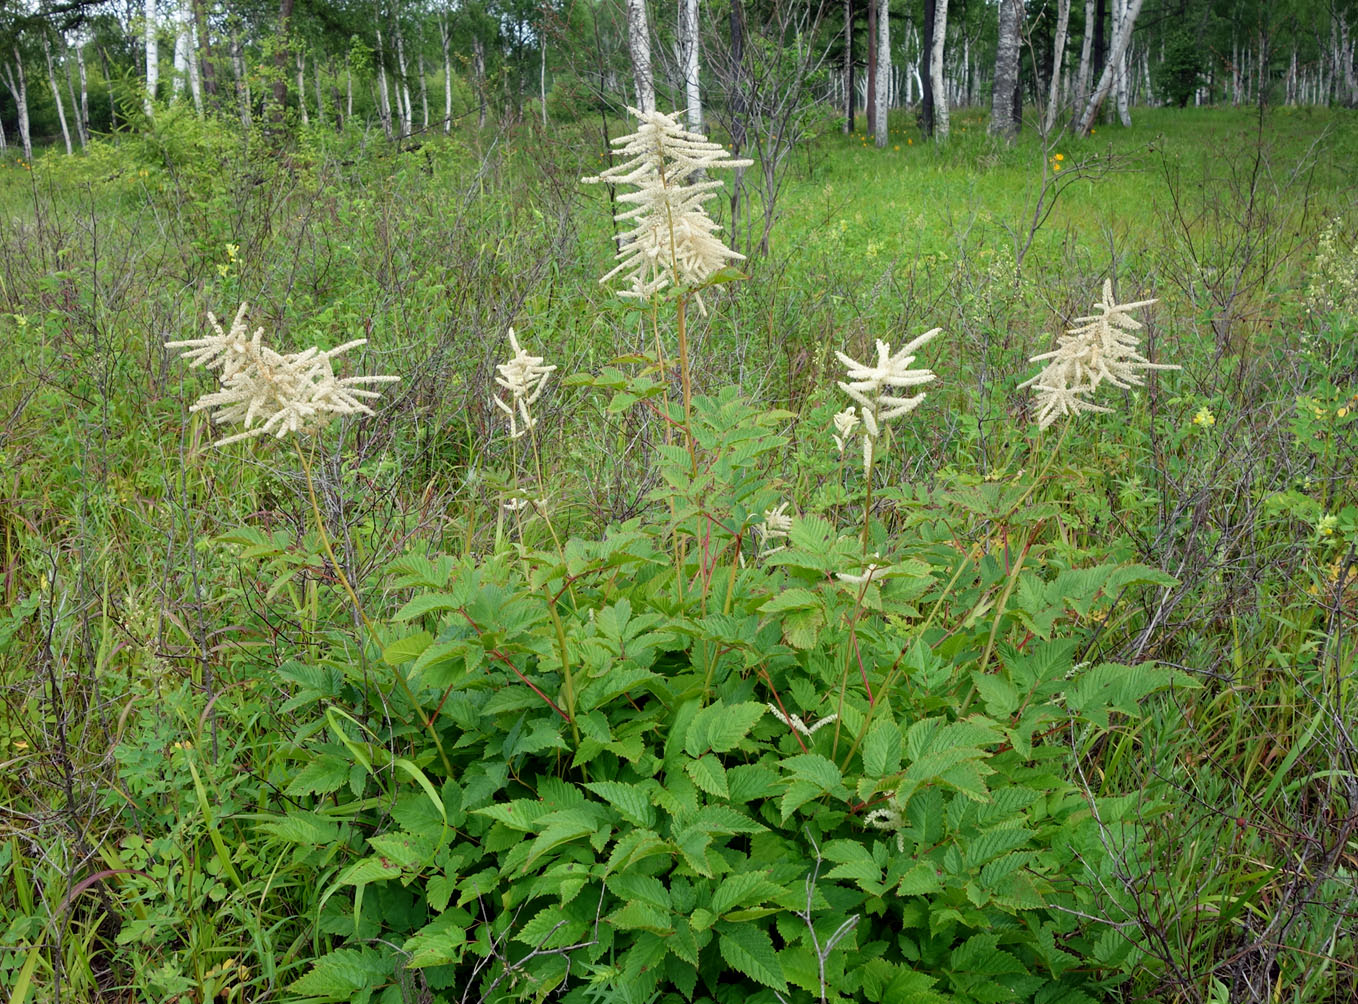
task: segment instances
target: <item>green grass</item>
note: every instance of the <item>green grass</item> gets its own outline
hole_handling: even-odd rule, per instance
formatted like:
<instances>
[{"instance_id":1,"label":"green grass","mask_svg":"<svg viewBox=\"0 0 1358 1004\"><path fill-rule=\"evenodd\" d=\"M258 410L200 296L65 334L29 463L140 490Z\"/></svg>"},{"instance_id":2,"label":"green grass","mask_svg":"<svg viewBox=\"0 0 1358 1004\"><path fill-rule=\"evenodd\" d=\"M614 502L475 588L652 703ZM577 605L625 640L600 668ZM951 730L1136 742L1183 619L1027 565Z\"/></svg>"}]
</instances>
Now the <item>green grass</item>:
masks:
<instances>
[{"instance_id":1,"label":"green grass","mask_svg":"<svg viewBox=\"0 0 1358 1004\"><path fill-rule=\"evenodd\" d=\"M534 578L518 568L633 518L674 574L603 596L679 618L702 533L682 547L685 483L665 463L665 423L603 390L557 383L541 403L539 444L552 517L518 526L499 507L510 487L537 481L535 463L508 444L490 399L508 325L564 374L591 373L652 350L666 319L624 305L596 282L610 256L607 193L576 182L599 165L598 129L561 125L572 141L466 133L403 152L317 131L280 151L168 115L148 134L0 170L0 801L0 985L17 1000L280 1000L328 949L367 971L384 931L413 932L426 911L426 876L371 884L383 929L338 885L372 838L414 818L427 792L413 772L364 765L385 742L426 777L438 762L389 679L408 663L366 640L326 559L296 458L286 449L209 447L215 431L187 408L207 384L160 347L251 301L251 316L286 350L368 337L362 371L401 373L375 418L330 431L316 459L322 513L384 645L400 640L413 555L447 556L511 594ZM1056 774L1118 814L1096 824L1070 806L1070 836L1041 846L1064 863L1052 899L1080 912L1051 922L1062 944L1091 953L1062 978L1109 999L1342 1001L1355 993L1354 649L1358 374L1354 298L1358 116L1348 110L1137 110L1133 128L997 147L977 112L958 112L947 145L926 144L902 115L885 151L832 131L793 153L769 252L746 263L750 279L710 293L711 315L689 318L699 392L735 385L775 421L714 405L712 455L735 457L705 493L736 511L771 492L853 534L863 523L863 493L828 441L840 348L857 358L871 342L945 329L924 357L940 378L923 409L896 425L874 497L873 545L935 569L931 609L904 596L865 647L918 631L957 673L916 666L901 687L902 713L958 715L1005 704L969 674L993 647L1005 672L1019 663L1038 600L1007 587L1020 542L1045 583L1070 568L1134 562L1174 575L1174 588L1139 582L1052 613L1078 648L1062 657L1178 669L1183 677L1110 721L1049 733ZM1070 319L1087 313L1105 277L1125 300L1158 297L1144 333L1153 358L1180 364L1067 434L1038 436L1020 382ZM764 602L762 578L722 563L726 610ZM620 958L588 960L601 1000L621 1000L628 970ZM711 679L727 642L700 635L682 655ZM919 941L919 971L950 974L947 934ZM424 992L422 969L383 976L391 1000ZM1345 254L1317 263L1318 235L1333 219ZM546 665L559 637L550 623L527 650ZM727 703L766 698L735 673ZM952 1000L986 999L953 973ZM890 918L904 896L860 908ZM985 761L1016 772L997 743ZM523 892L504 877L505 914ZM777 928L792 971L795 935ZM314 772L343 761L332 788ZM1016 512L995 492L1024 489ZM575 777L566 759L542 775ZM821 687L813 670L787 686Z\"/></svg>"}]
</instances>

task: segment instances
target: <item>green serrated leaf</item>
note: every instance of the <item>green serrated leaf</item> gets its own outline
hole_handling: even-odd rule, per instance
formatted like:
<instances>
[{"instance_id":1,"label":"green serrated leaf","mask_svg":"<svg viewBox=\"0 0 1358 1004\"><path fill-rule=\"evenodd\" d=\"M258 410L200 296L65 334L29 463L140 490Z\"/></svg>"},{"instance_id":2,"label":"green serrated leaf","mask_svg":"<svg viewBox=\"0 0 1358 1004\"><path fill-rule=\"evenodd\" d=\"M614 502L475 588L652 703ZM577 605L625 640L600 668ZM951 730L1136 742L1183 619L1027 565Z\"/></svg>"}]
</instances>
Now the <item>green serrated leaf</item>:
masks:
<instances>
[{"instance_id":1,"label":"green serrated leaf","mask_svg":"<svg viewBox=\"0 0 1358 1004\"><path fill-rule=\"evenodd\" d=\"M688 760L685 765L685 771L697 787L707 794L727 799L730 794L725 770L719 760L711 754L707 754L696 760Z\"/></svg>"},{"instance_id":2,"label":"green serrated leaf","mask_svg":"<svg viewBox=\"0 0 1358 1004\"><path fill-rule=\"evenodd\" d=\"M787 991L785 976L769 935L764 929L748 924L724 924L719 931L719 946L721 956L732 968L761 984L782 993Z\"/></svg>"}]
</instances>

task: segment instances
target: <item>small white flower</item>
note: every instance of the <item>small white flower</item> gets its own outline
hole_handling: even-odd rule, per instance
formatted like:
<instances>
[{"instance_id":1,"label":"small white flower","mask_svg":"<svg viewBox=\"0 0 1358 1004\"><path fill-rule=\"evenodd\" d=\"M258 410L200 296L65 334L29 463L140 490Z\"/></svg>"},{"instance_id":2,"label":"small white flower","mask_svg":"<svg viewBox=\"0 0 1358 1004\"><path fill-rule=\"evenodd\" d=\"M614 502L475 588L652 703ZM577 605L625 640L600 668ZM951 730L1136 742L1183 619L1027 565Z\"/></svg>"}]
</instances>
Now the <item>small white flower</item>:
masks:
<instances>
[{"instance_id":1,"label":"small white flower","mask_svg":"<svg viewBox=\"0 0 1358 1004\"><path fill-rule=\"evenodd\" d=\"M786 514L789 503L784 502L776 507L765 511L763 524L755 528L760 544L761 554L767 555L783 549L786 545L780 545L776 547L767 547L770 541L780 538L786 538L791 528L793 517Z\"/></svg>"},{"instance_id":2,"label":"small white flower","mask_svg":"<svg viewBox=\"0 0 1358 1004\"><path fill-rule=\"evenodd\" d=\"M838 451L842 454L851 436L861 423L855 407L851 406L845 410L834 415L833 422L836 433L833 437Z\"/></svg>"},{"instance_id":3,"label":"small white flower","mask_svg":"<svg viewBox=\"0 0 1358 1004\"><path fill-rule=\"evenodd\" d=\"M865 826L876 829L894 832L896 837L896 844L899 853L904 853L904 835L902 831L907 826L907 821L901 811L894 803L889 801L885 807L873 810L864 819Z\"/></svg>"},{"instance_id":4,"label":"small white flower","mask_svg":"<svg viewBox=\"0 0 1358 1004\"><path fill-rule=\"evenodd\" d=\"M860 574L842 573L837 573L836 578L846 584L861 587L883 577L891 570L891 566L883 566L875 564L868 564Z\"/></svg>"},{"instance_id":5,"label":"small white flower","mask_svg":"<svg viewBox=\"0 0 1358 1004\"><path fill-rule=\"evenodd\" d=\"M812 736L821 728L838 720L839 716L835 714L819 719L809 726L797 714L786 715L774 704L770 703L766 705L770 713L781 722L796 732L808 737Z\"/></svg>"},{"instance_id":6,"label":"small white flower","mask_svg":"<svg viewBox=\"0 0 1358 1004\"><path fill-rule=\"evenodd\" d=\"M514 354L509 362L497 365L496 383L508 392L509 398L507 402L498 397L492 398L494 405L508 416L511 440L520 438L536 426L536 421L530 410L540 397L549 376L557 367L553 365L544 365L544 357L529 355L519 344L512 326L508 335Z\"/></svg>"}]
</instances>

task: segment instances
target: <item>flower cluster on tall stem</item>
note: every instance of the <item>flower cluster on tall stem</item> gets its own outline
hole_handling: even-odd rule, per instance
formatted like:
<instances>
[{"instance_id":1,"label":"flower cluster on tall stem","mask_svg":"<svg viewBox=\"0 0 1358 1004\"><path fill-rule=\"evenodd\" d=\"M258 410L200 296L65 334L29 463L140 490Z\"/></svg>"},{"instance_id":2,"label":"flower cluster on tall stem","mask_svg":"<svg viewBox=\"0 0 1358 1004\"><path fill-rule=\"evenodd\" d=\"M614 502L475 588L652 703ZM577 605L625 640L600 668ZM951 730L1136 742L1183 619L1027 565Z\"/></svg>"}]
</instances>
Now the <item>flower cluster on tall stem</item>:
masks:
<instances>
[{"instance_id":1,"label":"flower cluster on tall stem","mask_svg":"<svg viewBox=\"0 0 1358 1004\"><path fill-rule=\"evenodd\" d=\"M1113 297L1111 280L1104 280L1101 302L1094 304L1095 314L1075 319L1075 326L1059 337L1057 349L1031 358L1033 362L1043 361L1047 364L1039 374L1019 385L1020 389L1031 387L1036 391L1039 427L1045 429L1062 416L1073 416L1082 412L1108 413L1113 409L1096 404L1089 399L1104 381L1122 389L1145 385L1145 371L1180 369L1174 365L1152 363L1139 353L1139 339L1135 334L1143 325L1130 316L1129 312L1155 304L1155 299L1118 304Z\"/></svg>"}]
</instances>

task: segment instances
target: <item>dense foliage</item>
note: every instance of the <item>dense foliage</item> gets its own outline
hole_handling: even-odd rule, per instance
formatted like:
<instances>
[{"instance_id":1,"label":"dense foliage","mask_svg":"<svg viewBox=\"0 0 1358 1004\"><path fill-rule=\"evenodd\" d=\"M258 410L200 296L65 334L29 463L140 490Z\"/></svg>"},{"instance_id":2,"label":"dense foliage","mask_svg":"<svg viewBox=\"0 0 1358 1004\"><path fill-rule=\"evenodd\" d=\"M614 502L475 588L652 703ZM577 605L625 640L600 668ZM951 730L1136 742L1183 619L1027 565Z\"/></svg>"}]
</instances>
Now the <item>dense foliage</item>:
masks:
<instances>
[{"instance_id":1,"label":"dense foliage","mask_svg":"<svg viewBox=\"0 0 1358 1004\"><path fill-rule=\"evenodd\" d=\"M273 146L178 115L79 157L6 167L0 230L0 444L6 504L0 511L0 747L4 752L0 983L14 1000L860 1001L1343 1000L1354 994L1358 767L1351 727L1357 565L1358 260L1348 171L1358 140L1352 118L1198 116L1182 133L1166 111L1165 133L997 148L971 112L950 149L862 151L857 136L799 150L770 249L705 289L706 316L671 297L638 309L597 286L609 263L609 193L577 183L599 172L603 135L462 131L409 152L316 128ZM163 343L203 335L245 299L280 351L368 338L353 372L401 374L370 417L348 416L315 439L233 442L189 406L207 387ZM1148 357L1183 367L1098 399L1118 411L1036 429L1029 363L1096 300L1105 277L1140 308ZM883 432L867 479L856 443L835 449L832 416L847 404L836 349L860 360L933 324L944 329L919 355L939 377L924 403ZM519 439L492 400L513 324L520 345L558 367ZM1208 128L1230 156L1194 159Z\"/></svg>"}]
</instances>

